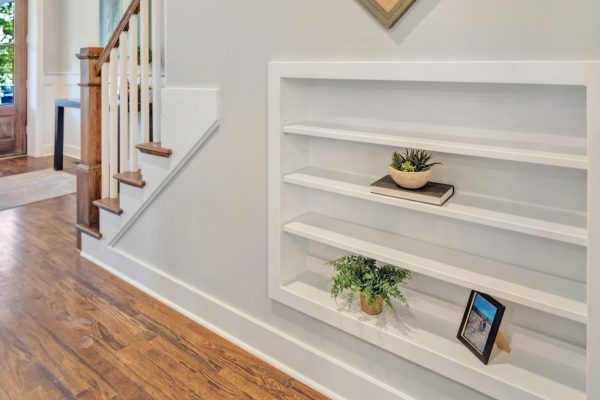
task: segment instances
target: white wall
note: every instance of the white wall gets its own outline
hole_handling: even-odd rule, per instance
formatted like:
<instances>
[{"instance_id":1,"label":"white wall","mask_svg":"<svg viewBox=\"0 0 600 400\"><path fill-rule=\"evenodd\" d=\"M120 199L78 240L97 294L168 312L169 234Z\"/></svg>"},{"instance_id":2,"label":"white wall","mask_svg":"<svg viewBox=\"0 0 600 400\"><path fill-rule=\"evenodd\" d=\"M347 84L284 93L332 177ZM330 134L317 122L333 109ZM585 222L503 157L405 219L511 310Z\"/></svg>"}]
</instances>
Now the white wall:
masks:
<instances>
[{"instance_id":1,"label":"white wall","mask_svg":"<svg viewBox=\"0 0 600 400\"><path fill-rule=\"evenodd\" d=\"M80 98L80 91L77 85L79 81L79 63L75 56L81 47L97 46L99 42L99 1L89 0L46 0L42 2L38 0L30 3L30 13L40 14L37 27L30 26L30 38L32 29L40 29L42 33L37 35L38 45L44 51L33 61L40 65L42 77L34 77L40 81L39 96L30 96L29 104L37 104L37 111L33 117L39 120L35 125L39 127L32 135L36 138L31 140L35 145L29 147L29 154L37 157L53 154L54 148L54 99L59 98ZM80 126L79 111L68 109L65 113L65 154L79 159L80 135ZM30 80L32 75L30 70Z\"/></svg>"},{"instance_id":2,"label":"white wall","mask_svg":"<svg viewBox=\"0 0 600 400\"><path fill-rule=\"evenodd\" d=\"M74 56L79 52L80 48L85 47L99 46L99 4L98 0L60 0L62 3L62 15L60 19L61 22L63 43L62 48L62 58L59 72L79 73L79 60ZM56 72L48 68L46 72Z\"/></svg>"},{"instance_id":3,"label":"white wall","mask_svg":"<svg viewBox=\"0 0 600 400\"><path fill-rule=\"evenodd\" d=\"M28 105L27 144L28 154L36 156L42 151L43 146L42 119L39 115L43 115L42 104L42 83L43 79L44 53L42 47L44 32L44 4L43 0L30 0L28 3L28 45L27 49L28 65Z\"/></svg>"},{"instance_id":4,"label":"white wall","mask_svg":"<svg viewBox=\"0 0 600 400\"><path fill-rule=\"evenodd\" d=\"M419 0L397 26L388 33L354 0L260 0L260 5L233 0L217 2L185 0L179 1L171 0L167 7L169 24L167 40L169 63L169 85L225 83L238 88L240 81L259 90L251 95L265 94L266 60L449 60L600 59L600 44L597 39L600 31L600 2L593 0L508 0L500 2L492 0ZM194 51L190 51L189 41L193 37ZM255 105L266 107L264 102ZM235 73L243 69L243 74Z\"/></svg>"},{"instance_id":5,"label":"white wall","mask_svg":"<svg viewBox=\"0 0 600 400\"><path fill-rule=\"evenodd\" d=\"M120 244L120 249L194 286L236 309L314 348L316 352L340 361L418 399L466 398L479 399L485 396L452 383L423 369L270 300L267 295L267 64L271 60L305 61L404 60L565 60L600 58L600 3L596 0L419 0L395 29L386 32L356 1L342 0L167 0L167 78L169 86L198 87L219 87L222 91L222 125L218 133ZM336 386L328 378L328 371L301 370L301 360L290 358L284 348L258 348L327 387ZM229 331L233 336L244 337L244 332ZM186 213L177 213L173 212L174 205ZM306 353L304 357L311 359L315 353Z\"/></svg>"},{"instance_id":6,"label":"white wall","mask_svg":"<svg viewBox=\"0 0 600 400\"><path fill-rule=\"evenodd\" d=\"M44 72L55 72L64 71L63 62L66 53L64 43L63 24L62 24L64 9L64 0L46 0L44 9L43 18L44 23L43 28L44 46L43 44L44 54Z\"/></svg>"}]
</instances>

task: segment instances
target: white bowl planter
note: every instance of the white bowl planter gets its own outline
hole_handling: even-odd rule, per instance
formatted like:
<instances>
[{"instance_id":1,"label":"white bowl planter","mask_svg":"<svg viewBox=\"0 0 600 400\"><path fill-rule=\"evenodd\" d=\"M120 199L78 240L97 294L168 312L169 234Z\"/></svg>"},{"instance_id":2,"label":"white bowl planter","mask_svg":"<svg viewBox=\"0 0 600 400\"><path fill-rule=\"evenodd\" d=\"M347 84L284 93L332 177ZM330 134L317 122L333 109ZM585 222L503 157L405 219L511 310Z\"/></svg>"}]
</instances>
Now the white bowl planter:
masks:
<instances>
[{"instance_id":1,"label":"white bowl planter","mask_svg":"<svg viewBox=\"0 0 600 400\"><path fill-rule=\"evenodd\" d=\"M400 171L390 166L389 168L390 174L395 183L402 187L406 189L419 189L426 185L429 181L432 173L431 168L429 170L417 172L408 172Z\"/></svg>"}]
</instances>

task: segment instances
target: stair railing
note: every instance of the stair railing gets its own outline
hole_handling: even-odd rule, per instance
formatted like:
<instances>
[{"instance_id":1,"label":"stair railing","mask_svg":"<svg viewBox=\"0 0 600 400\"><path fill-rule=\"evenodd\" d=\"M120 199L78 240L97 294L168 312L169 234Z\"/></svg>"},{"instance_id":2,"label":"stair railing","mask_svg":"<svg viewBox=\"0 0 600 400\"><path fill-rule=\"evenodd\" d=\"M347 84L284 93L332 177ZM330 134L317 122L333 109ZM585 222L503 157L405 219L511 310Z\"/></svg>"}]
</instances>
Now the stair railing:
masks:
<instances>
[{"instance_id":1,"label":"stair railing","mask_svg":"<svg viewBox=\"0 0 600 400\"><path fill-rule=\"evenodd\" d=\"M139 171L137 145L157 139L157 114L161 111L154 106L154 122L151 116L152 103L160 104L160 90L162 83L160 52L161 43L157 35L153 39L154 66L152 80L154 102L151 102L150 81L151 72L150 57L150 0L132 0L105 48L83 48L78 56L81 62L81 162L77 169L78 192L77 209L78 245L80 246L81 232L100 234L98 229L99 213L93 202L99 199L116 199L119 195L119 185L114 176L120 173ZM160 24L160 0L154 0L153 20Z\"/></svg>"}]
</instances>

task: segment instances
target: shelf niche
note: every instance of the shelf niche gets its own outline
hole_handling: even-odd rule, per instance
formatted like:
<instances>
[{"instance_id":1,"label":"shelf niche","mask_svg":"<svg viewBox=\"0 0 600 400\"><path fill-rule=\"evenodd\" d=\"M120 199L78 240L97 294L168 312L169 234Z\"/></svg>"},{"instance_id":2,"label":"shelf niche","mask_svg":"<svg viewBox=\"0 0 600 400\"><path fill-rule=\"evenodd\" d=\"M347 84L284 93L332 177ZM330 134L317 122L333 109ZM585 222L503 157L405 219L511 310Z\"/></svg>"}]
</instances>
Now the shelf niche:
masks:
<instances>
[{"instance_id":1,"label":"shelf niche","mask_svg":"<svg viewBox=\"0 0 600 400\"><path fill-rule=\"evenodd\" d=\"M319 317L323 321L362 338L406 359L435 370L441 368L445 370L444 374L452 378L460 377L471 382L474 387L482 391L493 387L510 399L585 399L585 375L586 357L584 348L511 324L504 324L503 329L508 332L512 350L510 355L495 349L489 366L485 367L456 340L456 335L464 307L415 290L403 289L411 307L396 304L394 313L388 310L378 317L367 316L361 312L356 300L349 306L345 300L334 301L329 293L328 272L324 265L325 260L309 255L305 259L306 271L281 287L280 299L306 314ZM534 387L535 397L525 394Z\"/></svg>"},{"instance_id":2,"label":"shelf niche","mask_svg":"<svg viewBox=\"0 0 600 400\"><path fill-rule=\"evenodd\" d=\"M586 74L585 66L548 65L552 72L539 73L546 65L475 63L271 63L269 70L270 97L269 102L269 295L277 301L458 382L496 398L538 400L586 399L588 258L588 152ZM388 311L380 317L368 317L331 299L325 261L350 252L411 269L416 277L407 287L410 309L399 306L395 315ZM445 205L440 207L371 194L369 184L385 175L392 151L418 147L430 151L445 165L434 169L434 180L455 185L456 195ZM509 307L502 327L509 334L513 351L509 354L495 354L486 368L455 338L470 288L491 294Z\"/></svg>"}]
</instances>

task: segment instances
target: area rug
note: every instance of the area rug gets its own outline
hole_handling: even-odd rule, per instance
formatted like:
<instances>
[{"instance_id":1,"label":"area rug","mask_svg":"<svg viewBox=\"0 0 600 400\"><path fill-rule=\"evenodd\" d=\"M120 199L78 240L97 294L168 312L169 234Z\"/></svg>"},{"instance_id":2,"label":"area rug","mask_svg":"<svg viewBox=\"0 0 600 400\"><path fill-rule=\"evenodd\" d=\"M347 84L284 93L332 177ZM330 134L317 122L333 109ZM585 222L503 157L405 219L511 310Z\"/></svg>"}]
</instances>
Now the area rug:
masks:
<instances>
[{"instance_id":1,"label":"area rug","mask_svg":"<svg viewBox=\"0 0 600 400\"><path fill-rule=\"evenodd\" d=\"M71 194L76 192L76 176L60 171L55 171L51 169L43 170L0 178L0 211L36 202Z\"/></svg>"}]
</instances>

